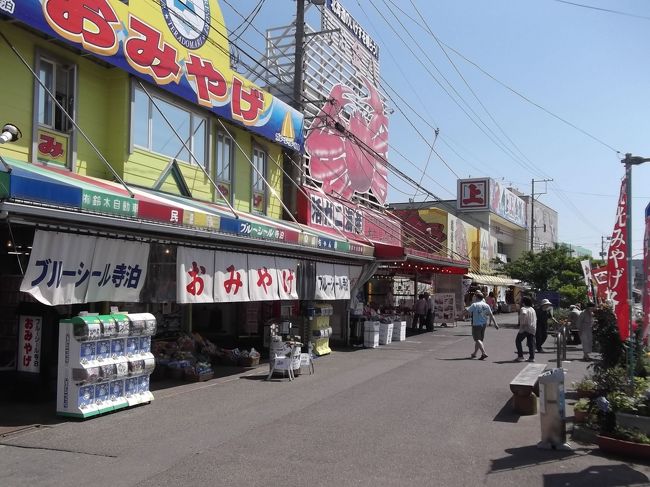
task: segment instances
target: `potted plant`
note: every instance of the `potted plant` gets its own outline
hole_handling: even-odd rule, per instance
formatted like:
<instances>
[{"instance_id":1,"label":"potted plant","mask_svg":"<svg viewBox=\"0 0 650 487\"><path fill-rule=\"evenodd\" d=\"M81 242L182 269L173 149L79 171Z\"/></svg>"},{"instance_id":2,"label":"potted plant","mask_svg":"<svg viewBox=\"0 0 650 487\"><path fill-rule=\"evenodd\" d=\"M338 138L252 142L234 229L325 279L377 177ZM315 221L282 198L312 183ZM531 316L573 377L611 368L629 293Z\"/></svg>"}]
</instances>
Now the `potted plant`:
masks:
<instances>
[{"instance_id":1,"label":"potted plant","mask_svg":"<svg viewBox=\"0 0 650 487\"><path fill-rule=\"evenodd\" d=\"M589 417L590 412L591 408L591 401L587 398L581 398L575 403L573 407L574 415L574 423L586 423Z\"/></svg>"},{"instance_id":2,"label":"potted plant","mask_svg":"<svg viewBox=\"0 0 650 487\"><path fill-rule=\"evenodd\" d=\"M612 454L632 457L645 460L650 460L650 437L643 433L633 429L625 428L619 426L611 432L599 435L597 438L597 443L599 447L603 452Z\"/></svg>"},{"instance_id":3,"label":"potted plant","mask_svg":"<svg viewBox=\"0 0 650 487\"><path fill-rule=\"evenodd\" d=\"M597 389L597 383L593 379L585 377L585 378L578 382L574 382L573 385L576 391L578 398L592 398L596 397Z\"/></svg>"}]
</instances>

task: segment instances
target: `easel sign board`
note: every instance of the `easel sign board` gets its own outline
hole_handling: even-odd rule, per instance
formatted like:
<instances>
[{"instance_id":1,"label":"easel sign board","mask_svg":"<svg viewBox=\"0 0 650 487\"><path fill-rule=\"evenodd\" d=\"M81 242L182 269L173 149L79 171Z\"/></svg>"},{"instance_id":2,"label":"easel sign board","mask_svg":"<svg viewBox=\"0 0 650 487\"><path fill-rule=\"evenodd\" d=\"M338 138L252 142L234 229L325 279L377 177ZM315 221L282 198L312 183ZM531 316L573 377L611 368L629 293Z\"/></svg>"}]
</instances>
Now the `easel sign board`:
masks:
<instances>
[{"instance_id":1,"label":"easel sign board","mask_svg":"<svg viewBox=\"0 0 650 487\"><path fill-rule=\"evenodd\" d=\"M455 301L456 297L454 293L433 293L434 315L434 323L444 323L448 325L456 322L455 318L456 314Z\"/></svg>"}]
</instances>

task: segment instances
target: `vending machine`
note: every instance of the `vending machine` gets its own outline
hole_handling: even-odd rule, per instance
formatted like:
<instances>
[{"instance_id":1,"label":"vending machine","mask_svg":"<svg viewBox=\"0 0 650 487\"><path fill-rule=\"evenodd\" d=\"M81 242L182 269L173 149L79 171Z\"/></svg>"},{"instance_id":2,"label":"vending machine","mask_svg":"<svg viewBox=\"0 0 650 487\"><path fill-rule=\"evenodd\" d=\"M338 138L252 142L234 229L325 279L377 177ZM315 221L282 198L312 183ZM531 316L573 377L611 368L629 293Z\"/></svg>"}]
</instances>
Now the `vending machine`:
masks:
<instances>
[{"instance_id":1,"label":"vending machine","mask_svg":"<svg viewBox=\"0 0 650 487\"><path fill-rule=\"evenodd\" d=\"M59 322L59 352L57 390L57 415L86 418L139 404L152 402L153 396L149 389L149 377L156 365L151 350L151 337L156 333L156 318L150 313L116 313L109 315L83 313L78 316Z\"/></svg>"}]
</instances>

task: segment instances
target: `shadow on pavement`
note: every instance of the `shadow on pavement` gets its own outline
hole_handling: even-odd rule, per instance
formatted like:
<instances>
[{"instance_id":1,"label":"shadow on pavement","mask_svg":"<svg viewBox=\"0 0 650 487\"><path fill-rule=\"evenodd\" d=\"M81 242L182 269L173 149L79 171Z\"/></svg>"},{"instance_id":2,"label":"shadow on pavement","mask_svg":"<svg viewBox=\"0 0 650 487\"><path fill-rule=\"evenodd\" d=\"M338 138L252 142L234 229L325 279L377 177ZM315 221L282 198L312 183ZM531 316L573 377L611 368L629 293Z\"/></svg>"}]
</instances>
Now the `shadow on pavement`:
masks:
<instances>
[{"instance_id":1,"label":"shadow on pavement","mask_svg":"<svg viewBox=\"0 0 650 487\"><path fill-rule=\"evenodd\" d=\"M527 467L561 461L569 457L576 455L576 451L566 451L548 450L538 449L535 445L516 448L506 449L507 456L492 461L490 472L495 472L518 469ZM569 485L560 483L554 484L549 484L545 483L544 485ZM591 483L592 486L601 485L597 483Z\"/></svg>"},{"instance_id":2,"label":"shadow on pavement","mask_svg":"<svg viewBox=\"0 0 650 487\"><path fill-rule=\"evenodd\" d=\"M492 420L496 422L517 423L519 421L520 415L514 412L511 402L511 399L508 400L497 414Z\"/></svg>"},{"instance_id":3,"label":"shadow on pavement","mask_svg":"<svg viewBox=\"0 0 650 487\"><path fill-rule=\"evenodd\" d=\"M557 486L570 487L589 487L593 486L606 487L612 487L642 485L648 485L649 478L644 474L633 469L630 466L623 464L617 465L595 465L576 473L544 474L544 487L553 487Z\"/></svg>"},{"instance_id":4,"label":"shadow on pavement","mask_svg":"<svg viewBox=\"0 0 650 487\"><path fill-rule=\"evenodd\" d=\"M69 422L71 418L64 418L56 415L56 405L55 401L48 401L29 403L14 401L0 401L0 438L18 432L22 430L44 426L50 426L62 423Z\"/></svg>"}]
</instances>

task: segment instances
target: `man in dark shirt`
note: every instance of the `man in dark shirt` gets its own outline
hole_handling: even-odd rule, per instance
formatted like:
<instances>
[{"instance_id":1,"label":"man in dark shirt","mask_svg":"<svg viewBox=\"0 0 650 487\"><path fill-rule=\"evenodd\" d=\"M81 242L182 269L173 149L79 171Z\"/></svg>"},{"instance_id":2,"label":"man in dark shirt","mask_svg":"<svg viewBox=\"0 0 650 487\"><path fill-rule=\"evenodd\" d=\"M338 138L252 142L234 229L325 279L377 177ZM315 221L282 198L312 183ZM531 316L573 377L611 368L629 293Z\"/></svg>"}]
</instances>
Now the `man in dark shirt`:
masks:
<instances>
[{"instance_id":1,"label":"man in dark shirt","mask_svg":"<svg viewBox=\"0 0 650 487\"><path fill-rule=\"evenodd\" d=\"M543 299L536 310L537 318L537 325L535 341L537 352L541 353L545 352L542 347L548 336L548 328L549 320L557 324L557 320L553 316L553 307L551 302L547 299Z\"/></svg>"}]
</instances>

